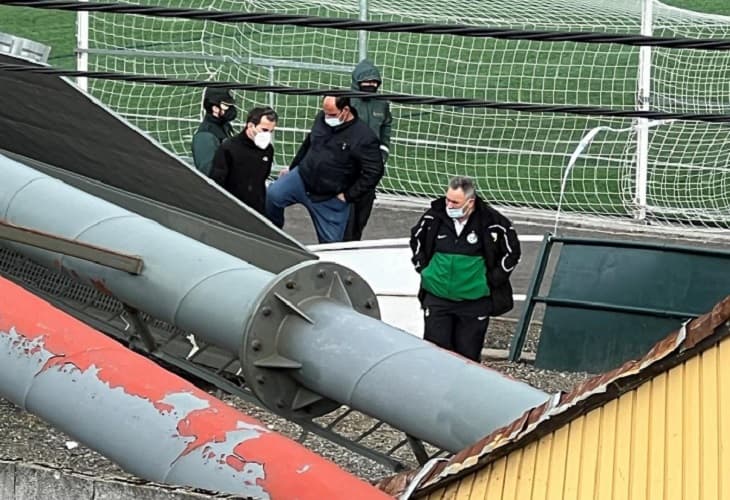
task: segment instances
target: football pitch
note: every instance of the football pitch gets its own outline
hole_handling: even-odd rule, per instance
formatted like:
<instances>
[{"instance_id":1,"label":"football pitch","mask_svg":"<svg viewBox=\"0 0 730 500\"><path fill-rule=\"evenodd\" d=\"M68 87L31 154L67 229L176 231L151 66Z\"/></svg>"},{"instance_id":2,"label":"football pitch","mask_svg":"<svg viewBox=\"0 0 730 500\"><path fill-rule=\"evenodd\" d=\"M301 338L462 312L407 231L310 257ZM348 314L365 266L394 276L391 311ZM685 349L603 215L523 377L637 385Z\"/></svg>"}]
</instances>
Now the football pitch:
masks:
<instances>
[{"instance_id":1,"label":"football pitch","mask_svg":"<svg viewBox=\"0 0 730 500\"><path fill-rule=\"evenodd\" d=\"M566 161L586 132L601 125L624 131L603 133L579 163L566 188L563 209L626 215L633 195L631 166L634 153L629 120L479 110L451 111L442 107L394 106L394 152L383 187L389 192L430 196L439 192L449 175L462 174L475 176L494 203L555 209ZM526 50L513 56L515 42L491 40L467 53L466 64L478 65L483 55L478 48L488 47L490 62L480 75L459 70L464 58L450 58L450 53L438 54L441 46L417 44L423 35L414 35L410 41L398 46L411 63L401 68L396 62L387 61L389 80L412 82L412 87L387 87L388 91L430 95L459 96L505 102L548 102L630 109L635 103L637 71L637 49L609 46L577 46L569 68L556 63L566 55L545 45L539 57ZM714 150L707 141L697 139L704 125L658 132L650 148L650 157L665 165L649 195L672 207L691 209L698 198L717 199L717 190L727 189L729 176L725 173L721 185L704 183L685 169L686 165ZM52 46L50 65L68 68L75 67L75 13L12 7L0 7L0 31L26 37ZM301 98L278 95L275 102L287 120L277 137L277 164L287 164L310 124L318 103L313 97L303 105ZM141 117L132 120L180 155L186 155L194 123L160 127L157 119ZM280 71L276 84L313 87L349 86L349 75L297 74L297 80L287 79L290 72ZM667 4L706 13L730 15L730 4L725 0L667 0ZM151 87L139 87L123 100L113 102L113 91L102 99L120 112L149 108L155 101L140 94ZM248 83L267 83L262 72L246 77L232 68L218 77ZM172 90L187 107L183 114L193 116L199 103L194 91ZM414 80L420 72L431 72L436 57L440 64L434 85L420 88ZM191 65L192 73L178 75L185 78L205 78L205 67ZM170 75L164 63L157 61L143 67L150 73L155 67ZM245 94L246 105L267 100L265 96ZM496 63L507 54L514 58L498 67ZM231 43L233 36L220 36L221 44ZM673 148L684 142L688 144L679 154ZM600 61L590 60L591 52L600 53ZM300 47L313 47L317 44L303 40ZM687 182L692 182L693 195L687 196ZM376 51L380 37L372 35ZM574 62L580 59L587 61L584 67ZM675 169L674 161L684 166ZM112 84L99 84L108 89Z\"/></svg>"}]
</instances>

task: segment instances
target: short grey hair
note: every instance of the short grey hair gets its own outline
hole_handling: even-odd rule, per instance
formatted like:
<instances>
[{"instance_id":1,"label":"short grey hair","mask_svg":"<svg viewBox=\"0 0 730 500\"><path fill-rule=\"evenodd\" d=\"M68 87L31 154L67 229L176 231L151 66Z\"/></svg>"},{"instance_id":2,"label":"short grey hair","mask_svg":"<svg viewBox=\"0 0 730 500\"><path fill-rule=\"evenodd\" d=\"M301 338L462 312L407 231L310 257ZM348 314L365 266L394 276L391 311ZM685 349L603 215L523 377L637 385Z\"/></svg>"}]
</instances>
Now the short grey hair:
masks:
<instances>
[{"instance_id":1,"label":"short grey hair","mask_svg":"<svg viewBox=\"0 0 730 500\"><path fill-rule=\"evenodd\" d=\"M449 184L449 188L456 190L460 189L464 192L467 199L475 197L476 193L476 188L474 180L472 178L465 176L455 176L450 180Z\"/></svg>"}]
</instances>

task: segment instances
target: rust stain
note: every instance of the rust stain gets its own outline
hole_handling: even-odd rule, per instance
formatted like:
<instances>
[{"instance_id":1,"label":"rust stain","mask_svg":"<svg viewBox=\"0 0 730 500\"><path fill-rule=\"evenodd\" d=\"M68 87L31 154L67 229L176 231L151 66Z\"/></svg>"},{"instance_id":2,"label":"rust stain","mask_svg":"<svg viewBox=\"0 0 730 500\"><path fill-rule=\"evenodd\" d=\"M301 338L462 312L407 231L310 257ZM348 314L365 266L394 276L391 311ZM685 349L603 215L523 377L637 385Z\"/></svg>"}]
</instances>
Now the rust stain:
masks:
<instances>
[{"instance_id":1,"label":"rust stain","mask_svg":"<svg viewBox=\"0 0 730 500\"><path fill-rule=\"evenodd\" d=\"M399 474L381 479L380 481L376 483L376 487L388 495L398 498L402 496L406 491L411 483L416 477L419 471L415 470L410 470ZM423 479L429 479L427 477Z\"/></svg>"},{"instance_id":2,"label":"rust stain","mask_svg":"<svg viewBox=\"0 0 730 500\"><path fill-rule=\"evenodd\" d=\"M111 291L107 288L105 283L103 279L90 279L90 281L94 288L104 295L112 296L113 295Z\"/></svg>"},{"instance_id":3,"label":"rust stain","mask_svg":"<svg viewBox=\"0 0 730 500\"><path fill-rule=\"evenodd\" d=\"M682 350L690 349L712 335L713 332L720 326L730 321L730 300L727 299L715 305L711 311L706 315L702 316L689 324L686 329L686 339L682 346Z\"/></svg>"}]
</instances>

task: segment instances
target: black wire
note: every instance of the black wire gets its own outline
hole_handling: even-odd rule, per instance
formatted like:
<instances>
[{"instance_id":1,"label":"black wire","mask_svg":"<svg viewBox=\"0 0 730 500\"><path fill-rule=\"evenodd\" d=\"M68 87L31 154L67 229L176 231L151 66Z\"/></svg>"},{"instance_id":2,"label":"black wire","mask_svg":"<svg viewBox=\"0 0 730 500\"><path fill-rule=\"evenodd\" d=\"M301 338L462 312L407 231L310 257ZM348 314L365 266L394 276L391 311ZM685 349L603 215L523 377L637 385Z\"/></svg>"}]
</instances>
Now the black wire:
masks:
<instances>
[{"instance_id":1,"label":"black wire","mask_svg":"<svg viewBox=\"0 0 730 500\"><path fill-rule=\"evenodd\" d=\"M634 46L648 46L704 50L730 50L730 39L707 39L654 37L639 35L590 32L569 32L522 30L484 27L471 25L382 22L269 13L248 13L229 11L214 11L198 9L187 9L137 5L128 3L101 3L59 0L0 0L0 4L35 8L127 14L135 14L167 18L179 18L215 21L225 23L252 23L272 25L285 25L346 30L359 30L379 32L402 32L424 34L447 34L459 36L513 40L526 40L550 42L607 43Z\"/></svg>"},{"instance_id":2,"label":"black wire","mask_svg":"<svg viewBox=\"0 0 730 500\"><path fill-rule=\"evenodd\" d=\"M451 98L389 93L380 93L376 94L348 89L312 89L284 86L251 84L182 79L173 79L151 76L122 73L69 70L25 64L0 63L0 71L29 73L53 76L78 77L185 87L207 87L303 96L342 96L384 100L400 104L419 104L449 106L461 108L481 108L536 113L560 113L584 116L598 116L620 118L645 118L655 120L681 120L717 123L730 122L730 115L718 114L704 114L616 109L587 106L578 106L489 101L465 98Z\"/></svg>"}]
</instances>

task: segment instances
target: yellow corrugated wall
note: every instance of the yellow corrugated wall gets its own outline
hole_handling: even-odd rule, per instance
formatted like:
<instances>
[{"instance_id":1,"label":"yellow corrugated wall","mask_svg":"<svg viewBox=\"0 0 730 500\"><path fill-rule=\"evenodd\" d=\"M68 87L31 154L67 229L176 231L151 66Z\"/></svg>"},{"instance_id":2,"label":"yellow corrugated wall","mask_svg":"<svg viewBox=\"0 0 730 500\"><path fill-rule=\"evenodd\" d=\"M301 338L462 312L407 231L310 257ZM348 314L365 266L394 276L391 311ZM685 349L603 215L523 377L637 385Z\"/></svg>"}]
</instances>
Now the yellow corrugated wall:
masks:
<instances>
[{"instance_id":1,"label":"yellow corrugated wall","mask_svg":"<svg viewBox=\"0 0 730 500\"><path fill-rule=\"evenodd\" d=\"M576 419L550 434L429 495L428 499L549 500L627 499L636 500L730 500L730 339L725 339L718 345L656 377L630 392Z\"/></svg>"}]
</instances>

